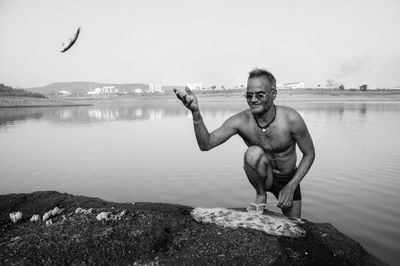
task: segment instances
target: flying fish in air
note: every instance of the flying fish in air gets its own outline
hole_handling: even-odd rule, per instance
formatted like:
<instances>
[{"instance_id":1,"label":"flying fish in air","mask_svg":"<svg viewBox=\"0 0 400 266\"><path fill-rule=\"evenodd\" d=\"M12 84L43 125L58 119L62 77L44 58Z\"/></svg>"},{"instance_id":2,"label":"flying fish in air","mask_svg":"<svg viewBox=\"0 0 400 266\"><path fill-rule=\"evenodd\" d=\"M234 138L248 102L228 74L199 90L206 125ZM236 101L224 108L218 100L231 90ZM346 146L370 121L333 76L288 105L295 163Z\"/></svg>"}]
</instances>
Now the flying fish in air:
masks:
<instances>
[{"instance_id":1,"label":"flying fish in air","mask_svg":"<svg viewBox=\"0 0 400 266\"><path fill-rule=\"evenodd\" d=\"M63 53L70 49L75 43L79 35L80 31L81 28L79 26L73 37L69 39L66 43L63 43L62 48L60 52Z\"/></svg>"}]
</instances>

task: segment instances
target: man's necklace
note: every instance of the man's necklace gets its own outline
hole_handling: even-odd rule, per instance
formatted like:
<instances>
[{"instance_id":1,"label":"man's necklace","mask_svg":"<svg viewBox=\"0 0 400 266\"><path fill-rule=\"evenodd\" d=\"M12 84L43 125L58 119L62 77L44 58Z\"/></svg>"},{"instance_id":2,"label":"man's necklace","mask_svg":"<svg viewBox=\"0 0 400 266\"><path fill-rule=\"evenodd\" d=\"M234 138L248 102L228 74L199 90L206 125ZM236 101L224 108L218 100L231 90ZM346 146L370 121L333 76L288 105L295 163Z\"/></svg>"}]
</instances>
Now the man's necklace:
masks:
<instances>
[{"instance_id":1,"label":"man's necklace","mask_svg":"<svg viewBox=\"0 0 400 266\"><path fill-rule=\"evenodd\" d=\"M255 116L253 114L254 118L254 119L257 125L262 131L263 132L267 131L266 130L270 125L271 124L272 124L276 117L276 109L275 105L273 105L274 109L274 115L272 119L268 124L267 122L267 125L263 127L261 126L260 125L257 120Z\"/></svg>"}]
</instances>

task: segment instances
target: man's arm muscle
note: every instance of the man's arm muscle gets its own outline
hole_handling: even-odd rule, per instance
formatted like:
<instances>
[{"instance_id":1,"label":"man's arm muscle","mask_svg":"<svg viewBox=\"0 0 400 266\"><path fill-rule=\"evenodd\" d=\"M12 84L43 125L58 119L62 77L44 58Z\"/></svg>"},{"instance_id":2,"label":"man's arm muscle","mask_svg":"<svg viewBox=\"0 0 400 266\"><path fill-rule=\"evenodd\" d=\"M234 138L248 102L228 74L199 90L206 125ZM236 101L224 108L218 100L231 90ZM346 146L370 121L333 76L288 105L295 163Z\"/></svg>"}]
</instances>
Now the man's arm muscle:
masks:
<instances>
[{"instance_id":1,"label":"man's arm muscle","mask_svg":"<svg viewBox=\"0 0 400 266\"><path fill-rule=\"evenodd\" d=\"M290 182L291 183L297 186L306 174L310 168L314 160L315 156L315 152L313 142L306 125L304 121L300 115L296 112L297 113L293 115L292 119L292 134L297 144L303 155L295 175Z\"/></svg>"},{"instance_id":2,"label":"man's arm muscle","mask_svg":"<svg viewBox=\"0 0 400 266\"><path fill-rule=\"evenodd\" d=\"M193 112L194 128L196 137L200 150L207 151L225 142L232 136L237 133L237 129L236 125L237 121L237 117L233 116L229 118L218 128L211 133L209 133L206 127L203 122L202 118L199 112Z\"/></svg>"}]
</instances>

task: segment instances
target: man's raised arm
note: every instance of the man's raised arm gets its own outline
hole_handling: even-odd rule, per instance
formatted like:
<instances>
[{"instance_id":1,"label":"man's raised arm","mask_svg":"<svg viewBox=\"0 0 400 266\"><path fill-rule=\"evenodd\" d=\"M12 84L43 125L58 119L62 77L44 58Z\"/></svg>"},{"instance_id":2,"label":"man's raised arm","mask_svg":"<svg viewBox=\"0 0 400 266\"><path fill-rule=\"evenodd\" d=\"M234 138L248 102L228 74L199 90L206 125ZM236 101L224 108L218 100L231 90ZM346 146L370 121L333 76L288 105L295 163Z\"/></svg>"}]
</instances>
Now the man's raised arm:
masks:
<instances>
[{"instance_id":1,"label":"man's raised arm","mask_svg":"<svg viewBox=\"0 0 400 266\"><path fill-rule=\"evenodd\" d=\"M187 108L192 112L194 128L195 133L198 145L201 151L206 151L212 149L212 148L221 144L227 140L232 136L237 133L234 124L234 119L231 118L224 122L222 126L214 131L210 134L207 129L204 123L199 109L197 97L194 94L190 89L186 87L185 89L186 93L181 92L175 89L173 89L178 99L180 99L186 108Z\"/></svg>"}]
</instances>

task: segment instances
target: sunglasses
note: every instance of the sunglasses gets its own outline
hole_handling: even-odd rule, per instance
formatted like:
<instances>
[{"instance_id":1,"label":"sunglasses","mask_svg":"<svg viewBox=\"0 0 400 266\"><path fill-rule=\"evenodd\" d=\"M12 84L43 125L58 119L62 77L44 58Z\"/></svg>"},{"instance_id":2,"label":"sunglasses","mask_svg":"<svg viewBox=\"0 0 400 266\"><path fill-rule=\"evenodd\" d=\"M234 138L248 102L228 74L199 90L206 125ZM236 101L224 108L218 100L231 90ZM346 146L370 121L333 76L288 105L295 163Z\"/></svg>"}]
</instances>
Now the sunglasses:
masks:
<instances>
[{"instance_id":1,"label":"sunglasses","mask_svg":"<svg viewBox=\"0 0 400 266\"><path fill-rule=\"evenodd\" d=\"M251 100L253 97L254 96L259 100L263 99L269 94L275 90L273 89L268 92L264 92L250 93L245 93L245 95L244 95L247 100Z\"/></svg>"}]
</instances>

